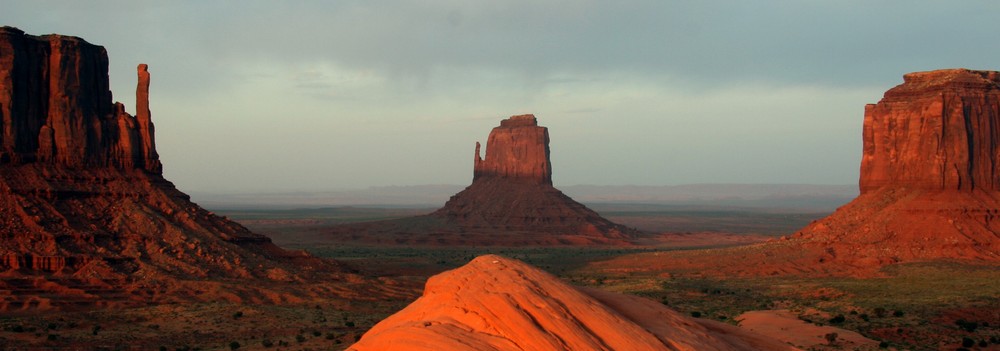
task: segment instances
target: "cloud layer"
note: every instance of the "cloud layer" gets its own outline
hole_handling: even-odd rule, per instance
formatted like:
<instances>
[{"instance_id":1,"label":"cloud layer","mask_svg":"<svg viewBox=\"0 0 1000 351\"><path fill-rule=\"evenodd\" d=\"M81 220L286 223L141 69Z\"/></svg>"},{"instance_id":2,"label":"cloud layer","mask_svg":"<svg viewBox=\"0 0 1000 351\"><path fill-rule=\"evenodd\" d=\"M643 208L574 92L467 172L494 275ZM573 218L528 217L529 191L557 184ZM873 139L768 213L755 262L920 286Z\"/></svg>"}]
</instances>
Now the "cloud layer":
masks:
<instances>
[{"instance_id":1,"label":"cloud layer","mask_svg":"<svg viewBox=\"0 0 1000 351\"><path fill-rule=\"evenodd\" d=\"M109 48L115 97L130 106L136 63L149 63L152 76L151 106L166 174L184 190L225 192L311 190L439 183L464 184L471 178L472 147L504 116L534 112L551 133L555 184L808 183L856 183L860 153L860 130L864 104L875 102L907 72L952 67L997 69L1000 47L991 44L1000 26L992 17L1000 8L995 2L867 1L702 2L698 1L303 1L290 3L267 1L146 1L120 2L0 1L0 24L16 26L31 34L73 34Z\"/></svg>"}]
</instances>

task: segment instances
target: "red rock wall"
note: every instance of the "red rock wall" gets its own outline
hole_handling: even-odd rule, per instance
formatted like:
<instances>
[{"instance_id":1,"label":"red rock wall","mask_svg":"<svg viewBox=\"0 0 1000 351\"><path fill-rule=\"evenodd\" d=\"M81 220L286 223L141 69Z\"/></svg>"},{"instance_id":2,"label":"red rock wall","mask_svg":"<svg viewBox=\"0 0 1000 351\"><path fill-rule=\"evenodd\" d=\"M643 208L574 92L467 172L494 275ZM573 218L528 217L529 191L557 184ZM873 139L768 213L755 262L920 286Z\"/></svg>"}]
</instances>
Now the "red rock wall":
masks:
<instances>
[{"instance_id":1,"label":"red rock wall","mask_svg":"<svg viewBox=\"0 0 1000 351\"><path fill-rule=\"evenodd\" d=\"M551 177L551 165L549 157L548 136L547 128L538 126L534 115L518 115L501 121L501 125L492 130L488 139L485 159L480 157L480 144L476 143L476 157L474 169L474 182L481 178L497 177L537 184L552 184Z\"/></svg>"},{"instance_id":2,"label":"red rock wall","mask_svg":"<svg viewBox=\"0 0 1000 351\"><path fill-rule=\"evenodd\" d=\"M108 57L105 49L76 37L55 35L37 36L27 35L16 28L2 27L0 31L0 163L22 164L36 162L51 163L72 168L95 167L141 168L154 173L160 173L161 167L156 155L148 109L148 75L143 64L139 67L140 81L137 97L141 99L138 104L142 109L138 120L124 112L124 108L113 103L108 78Z\"/></svg>"},{"instance_id":3,"label":"red rock wall","mask_svg":"<svg viewBox=\"0 0 1000 351\"><path fill-rule=\"evenodd\" d=\"M861 167L860 188L862 195L887 185L912 188L950 190L1000 190L1000 95L1000 73L989 71L974 71L962 69L951 69L908 74L904 76L904 83L888 91L879 103L866 106L863 133L864 149Z\"/></svg>"}]
</instances>

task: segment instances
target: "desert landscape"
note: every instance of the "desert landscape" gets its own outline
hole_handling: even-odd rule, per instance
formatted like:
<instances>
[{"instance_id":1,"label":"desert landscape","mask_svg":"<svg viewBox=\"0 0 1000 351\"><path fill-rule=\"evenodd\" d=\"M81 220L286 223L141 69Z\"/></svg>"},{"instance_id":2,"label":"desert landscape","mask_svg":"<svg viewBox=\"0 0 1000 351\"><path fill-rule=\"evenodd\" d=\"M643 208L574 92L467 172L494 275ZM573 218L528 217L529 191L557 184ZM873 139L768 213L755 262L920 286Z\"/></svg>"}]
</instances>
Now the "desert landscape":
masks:
<instances>
[{"instance_id":1,"label":"desert landscape","mask_svg":"<svg viewBox=\"0 0 1000 351\"><path fill-rule=\"evenodd\" d=\"M327 149L303 131L324 129L316 116L331 112L319 108L303 115L293 98L271 112L270 134L246 137L238 126L199 120L215 146L175 154L201 132L177 132L184 113L226 114L225 109L265 103L258 99L213 100L225 78L248 90L279 74L265 73L266 58L249 65L252 75L232 74L224 64L198 82L156 73L167 62L129 63L134 95L117 96L117 52L72 33L36 35L2 22L20 23L0 15L0 172L0 351L26 350L1000 350L1000 71L936 67L912 72L882 86L848 117L855 137L807 158L858 171L849 186L796 182L820 174L807 168L778 170L771 182L718 183L712 170L725 169L730 179L755 179L755 164L771 165L743 154L753 142L729 149L737 158L713 159L703 150L728 138L675 136L684 147L651 152L692 155L693 163L679 164L671 171L707 181L675 186L662 179L642 185L563 185L561 175L659 177L659 160L615 128L648 118L584 109L585 117L542 107L540 112L477 111L467 121L422 117L409 121L359 123L359 119L322 132L322 139L361 137L394 145L385 153L372 144ZM347 190L321 189L293 164L337 165L337 172L316 172L320 181L341 184L381 184L375 179L417 179L418 183ZM245 158L224 153L239 139L241 152L263 144L281 152L250 155L262 172L247 175L231 169ZM354 103L367 92L380 101L368 105L373 112L408 99L395 88L397 102L384 101L379 90L344 90L322 99ZM329 67L294 75L295 89L330 88L316 82ZM200 112L158 102L161 80L166 102L178 98L220 107ZM443 23L456 28L468 24L469 8L448 12ZM328 155L349 154L360 163L321 158L293 146L300 144ZM358 75L338 75L331 81L371 84L371 71ZM444 101L473 101L473 86L452 91ZM617 96L614 79L596 79L601 96ZM402 124L406 141L415 134L426 146L394 141L395 124ZM440 139L454 139L467 146L425 152ZM254 177L260 185L229 192L220 184L241 182ZM784 144L773 160L810 148ZM664 128L700 130L696 118ZM642 94L659 95L659 87L619 98L631 104ZM738 128L735 120L706 122L715 129ZM248 55L261 55L289 43L275 41ZM206 47L221 52L231 49L205 35ZM417 81L415 91L434 90L434 78ZM842 134L835 128L818 128L809 137ZM847 168L834 155L858 152ZM776 139L795 126L770 126ZM613 166L624 160L641 159L628 170ZM600 98L573 100L582 110ZM340 172L363 183L337 182ZM269 182L299 183L284 191ZM297 133L287 133L286 125L307 125ZM446 184L472 175L468 185ZM559 89L546 98L573 95ZM629 151L609 156L622 144Z\"/></svg>"}]
</instances>

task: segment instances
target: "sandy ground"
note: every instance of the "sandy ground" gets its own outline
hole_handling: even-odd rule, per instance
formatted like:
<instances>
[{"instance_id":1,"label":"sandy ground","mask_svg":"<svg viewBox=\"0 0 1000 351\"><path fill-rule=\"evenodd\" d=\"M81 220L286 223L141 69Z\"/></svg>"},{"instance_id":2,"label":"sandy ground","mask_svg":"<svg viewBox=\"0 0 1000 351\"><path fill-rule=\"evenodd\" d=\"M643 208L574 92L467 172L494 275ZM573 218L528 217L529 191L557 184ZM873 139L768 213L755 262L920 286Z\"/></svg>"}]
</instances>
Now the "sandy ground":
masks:
<instances>
[{"instance_id":1,"label":"sandy ground","mask_svg":"<svg viewBox=\"0 0 1000 351\"><path fill-rule=\"evenodd\" d=\"M741 327L790 344L805 349L822 349L826 347L831 349L850 350L871 350L878 349L878 342L867 338L855 332L830 326L821 326L809 323L799 319L793 312L786 310L762 310L746 312L735 318ZM837 337L832 345L824 336L830 333L836 333Z\"/></svg>"}]
</instances>

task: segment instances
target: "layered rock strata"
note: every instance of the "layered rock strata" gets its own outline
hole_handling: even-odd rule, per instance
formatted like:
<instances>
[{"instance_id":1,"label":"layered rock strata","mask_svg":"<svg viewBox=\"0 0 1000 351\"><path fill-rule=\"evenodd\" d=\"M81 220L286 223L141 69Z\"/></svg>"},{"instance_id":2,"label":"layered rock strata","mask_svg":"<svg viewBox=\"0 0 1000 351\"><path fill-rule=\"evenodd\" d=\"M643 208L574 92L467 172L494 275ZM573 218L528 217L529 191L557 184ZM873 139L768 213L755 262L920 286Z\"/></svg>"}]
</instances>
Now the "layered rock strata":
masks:
<instances>
[{"instance_id":1,"label":"layered rock strata","mask_svg":"<svg viewBox=\"0 0 1000 351\"><path fill-rule=\"evenodd\" d=\"M434 276L427 281L423 296L402 310L377 324L347 350L363 351L386 350L627 350L796 350L791 347L730 325L712 321L686 317L654 301L591 289L576 288L561 281L556 277L516 260L494 255L487 255L476 258L463 267Z\"/></svg>"}]
</instances>

